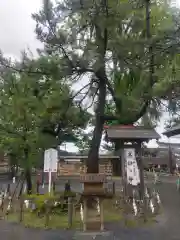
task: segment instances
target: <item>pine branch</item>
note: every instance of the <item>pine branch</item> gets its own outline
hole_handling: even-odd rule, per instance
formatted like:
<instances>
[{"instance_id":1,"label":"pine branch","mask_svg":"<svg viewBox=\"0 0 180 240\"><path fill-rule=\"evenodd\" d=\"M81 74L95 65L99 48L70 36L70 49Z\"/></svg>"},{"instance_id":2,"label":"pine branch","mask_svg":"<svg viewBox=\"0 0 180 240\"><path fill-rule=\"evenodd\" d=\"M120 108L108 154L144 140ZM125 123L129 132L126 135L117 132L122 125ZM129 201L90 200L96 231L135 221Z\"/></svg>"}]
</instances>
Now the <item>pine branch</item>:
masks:
<instances>
[{"instance_id":1,"label":"pine branch","mask_svg":"<svg viewBox=\"0 0 180 240\"><path fill-rule=\"evenodd\" d=\"M154 62L153 47L151 43L150 44L149 49L149 53L150 57L149 58L149 86L151 90L154 84L155 84L154 73ZM146 35L148 40L152 39L151 38L150 25L150 0L145 0L146 2ZM144 100L145 102L142 107L139 113L138 112L134 119L136 119L136 121L142 117L147 111L149 104L150 106L152 96L150 95L152 94L148 94L145 98Z\"/></svg>"}]
</instances>

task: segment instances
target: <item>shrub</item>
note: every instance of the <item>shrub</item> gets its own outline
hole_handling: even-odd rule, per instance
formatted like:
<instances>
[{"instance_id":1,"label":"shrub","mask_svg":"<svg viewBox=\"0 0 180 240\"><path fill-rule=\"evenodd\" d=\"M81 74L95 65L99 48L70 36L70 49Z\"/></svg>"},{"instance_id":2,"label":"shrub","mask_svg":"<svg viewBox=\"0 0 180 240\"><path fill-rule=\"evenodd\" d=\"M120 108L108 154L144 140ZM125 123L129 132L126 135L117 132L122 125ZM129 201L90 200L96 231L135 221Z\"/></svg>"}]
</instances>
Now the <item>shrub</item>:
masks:
<instances>
[{"instance_id":1,"label":"shrub","mask_svg":"<svg viewBox=\"0 0 180 240\"><path fill-rule=\"evenodd\" d=\"M54 214L55 213L57 214L61 212L67 212L68 208L68 204L67 203L68 197L72 197L72 198L76 197L76 193L69 191L67 191L63 193L57 193L53 195L46 194L42 195L33 194L31 195L24 195L24 199L30 200L34 205L35 203L35 209L31 209L33 210L31 211L35 213L40 217L45 215L48 210L49 212Z\"/></svg>"}]
</instances>

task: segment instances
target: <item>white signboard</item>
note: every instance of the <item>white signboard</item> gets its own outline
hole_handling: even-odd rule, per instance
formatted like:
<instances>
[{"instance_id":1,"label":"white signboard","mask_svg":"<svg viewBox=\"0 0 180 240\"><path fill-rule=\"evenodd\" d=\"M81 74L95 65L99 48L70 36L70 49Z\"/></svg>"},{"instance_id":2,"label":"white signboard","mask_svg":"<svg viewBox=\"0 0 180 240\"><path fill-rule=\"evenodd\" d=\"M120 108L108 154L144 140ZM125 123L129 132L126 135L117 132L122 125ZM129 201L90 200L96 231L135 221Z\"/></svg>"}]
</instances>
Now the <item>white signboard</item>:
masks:
<instances>
[{"instance_id":1,"label":"white signboard","mask_svg":"<svg viewBox=\"0 0 180 240\"><path fill-rule=\"evenodd\" d=\"M58 153L56 149L51 149L53 148L46 150L44 153L44 172L57 172L58 155Z\"/></svg>"},{"instance_id":2,"label":"white signboard","mask_svg":"<svg viewBox=\"0 0 180 240\"><path fill-rule=\"evenodd\" d=\"M48 188L49 194L51 194L51 189L52 177L51 173L53 172L57 172L58 155L58 154L57 150L56 150L52 148L47 150L44 153L44 172L48 172L49 176L49 180L48 183L49 181Z\"/></svg>"},{"instance_id":3,"label":"white signboard","mask_svg":"<svg viewBox=\"0 0 180 240\"><path fill-rule=\"evenodd\" d=\"M124 149L124 153L126 164L125 163L126 167L127 177L127 182L132 185L135 186L140 183L139 172L138 166L137 165L135 153L135 149L131 148L127 149Z\"/></svg>"}]
</instances>

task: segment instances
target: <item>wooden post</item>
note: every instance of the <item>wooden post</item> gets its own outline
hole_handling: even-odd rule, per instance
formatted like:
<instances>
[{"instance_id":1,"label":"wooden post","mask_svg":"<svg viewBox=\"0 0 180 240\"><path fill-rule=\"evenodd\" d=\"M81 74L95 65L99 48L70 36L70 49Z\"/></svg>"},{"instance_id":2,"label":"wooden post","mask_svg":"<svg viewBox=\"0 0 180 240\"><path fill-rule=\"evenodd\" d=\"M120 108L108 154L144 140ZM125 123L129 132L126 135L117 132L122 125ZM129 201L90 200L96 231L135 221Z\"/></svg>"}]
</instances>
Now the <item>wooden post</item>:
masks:
<instances>
[{"instance_id":1,"label":"wooden post","mask_svg":"<svg viewBox=\"0 0 180 240\"><path fill-rule=\"evenodd\" d=\"M22 195L24 183L24 178L21 183L20 191L19 192L18 199L20 199Z\"/></svg>"},{"instance_id":2,"label":"wooden post","mask_svg":"<svg viewBox=\"0 0 180 240\"><path fill-rule=\"evenodd\" d=\"M103 200L101 199L99 199L100 211L100 215L101 227L101 231L105 230L104 229L104 218L103 205Z\"/></svg>"},{"instance_id":3,"label":"wooden post","mask_svg":"<svg viewBox=\"0 0 180 240\"><path fill-rule=\"evenodd\" d=\"M121 159L121 166L122 176L122 180L123 196L122 200L123 204L123 213L124 223L126 226L127 220L127 216L126 212L128 211L126 211L127 205L126 207L127 202L126 204L127 196L127 179L126 179L127 177L125 165L125 160L126 160L124 156L124 144L121 143L120 155Z\"/></svg>"},{"instance_id":4,"label":"wooden post","mask_svg":"<svg viewBox=\"0 0 180 240\"><path fill-rule=\"evenodd\" d=\"M115 195L115 182L113 180L113 195Z\"/></svg>"},{"instance_id":5,"label":"wooden post","mask_svg":"<svg viewBox=\"0 0 180 240\"><path fill-rule=\"evenodd\" d=\"M124 149L121 149L120 155L121 159L121 164L122 176L122 180L123 192L124 200L126 198L127 192L127 186L126 175L125 162L124 153Z\"/></svg>"},{"instance_id":6,"label":"wooden post","mask_svg":"<svg viewBox=\"0 0 180 240\"><path fill-rule=\"evenodd\" d=\"M87 229L87 225L86 227L87 221L87 199L82 200L84 201L83 212L83 231L86 231Z\"/></svg>"},{"instance_id":7,"label":"wooden post","mask_svg":"<svg viewBox=\"0 0 180 240\"><path fill-rule=\"evenodd\" d=\"M1 207L2 213L4 210L4 202L5 200L3 194L2 196L2 202Z\"/></svg>"},{"instance_id":8,"label":"wooden post","mask_svg":"<svg viewBox=\"0 0 180 240\"><path fill-rule=\"evenodd\" d=\"M172 175L173 173L173 165L172 152L169 138L168 137L168 142L169 146L168 150L169 164L169 170Z\"/></svg>"},{"instance_id":9,"label":"wooden post","mask_svg":"<svg viewBox=\"0 0 180 240\"><path fill-rule=\"evenodd\" d=\"M24 200L22 196L20 198L20 211L19 222L22 222L23 220L23 212Z\"/></svg>"},{"instance_id":10,"label":"wooden post","mask_svg":"<svg viewBox=\"0 0 180 240\"><path fill-rule=\"evenodd\" d=\"M53 194L55 192L56 188L55 180L53 180Z\"/></svg>"},{"instance_id":11,"label":"wooden post","mask_svg":"<svg viewBox=\"0 0 180 240\"><path fill-rule=\"evenodd\" d=\"M73 211L72 198L73 197L68 197L68 228L71 228L72 226Z\"/></svg>"},{"instance_id":12,"label":"wooden post","mask_svg":"<svg viewBox=\"0 0 180 240\"><path fill-rule=\"evenodd\" d=\"M7 187L7 194L9 197L10 193L10 184L8 184Z\"/></svg>"},{"instance_id":13,"label":"wooden post","mask_svg":"<svg viewBox=\"0 0 180 240\"><path fill-rule=\"evenodd\" d=\"M139 144L138 149L137 148L139 154L138 159L138 161L137 161L139 164L138 163L140 175L140 191L141 195L140 193L141 197L140 195L142 202L143 200L143 211L144 221L148 220L147 219L147 203L145 193L144 177L144 167L143 163L142 156L141 144Z\"/></svg>"},{"instance_id":14,"label":"wooden post","mask_svg":"<svg viewBox=\"0 0 180 240\"><path fill-rule=\"evenodd\" d=\"M39 188L40 184L39 180L37 180L36 185L36 190L37 196L39 193Z\"/></svg>"},{"instance_id":15,"label":"wooden post","mask_svg":"<svg viewBox=\"0 0 180 240\"><path fill-rule=\"evenodd\" d=\"M45 223L45 227L48 227L49 225L49 217L50 211L49 202L47 202L46 205L46 210Z\"/></svg>"},{"instance_id":16,"label":"wooden post","mask_svg":"<svg viewBox=\"0 0 180 240\"><path fill-rule=\"evenodd\" d=\"M41 176L41 182L43 186L44 183L44 171L42 171Z\"/></svg>"}]
</instances>

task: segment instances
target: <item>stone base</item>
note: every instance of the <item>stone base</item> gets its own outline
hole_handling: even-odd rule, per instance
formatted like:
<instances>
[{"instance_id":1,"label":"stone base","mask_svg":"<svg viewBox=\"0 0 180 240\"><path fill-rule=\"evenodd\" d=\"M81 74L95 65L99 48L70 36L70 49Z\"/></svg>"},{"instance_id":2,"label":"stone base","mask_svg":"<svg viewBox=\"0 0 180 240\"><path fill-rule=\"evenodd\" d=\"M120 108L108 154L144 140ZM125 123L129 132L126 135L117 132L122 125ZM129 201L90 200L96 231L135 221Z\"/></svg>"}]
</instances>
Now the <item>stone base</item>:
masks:
<instances>
[{"instance_id":1,"label":"stone base","mask_svg":"<svg viewBox=\"0 0 180 240\"><path fill-rule=\"evenodd\" d=\"M89 231L91 232L76 232L73 239L82 240L93 240L91 239L100 240L112 240L116 239L113 233L109 231L97 232L93 232Z\"/></svg>"}]
</instances>

